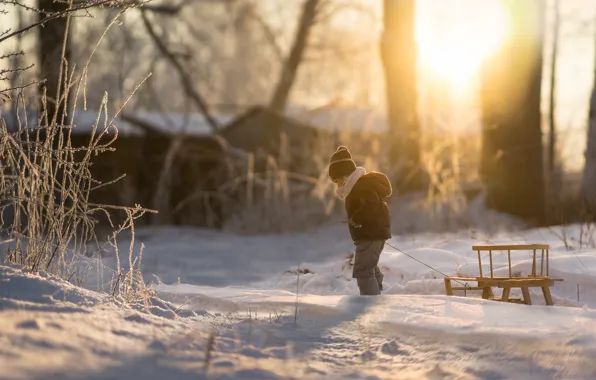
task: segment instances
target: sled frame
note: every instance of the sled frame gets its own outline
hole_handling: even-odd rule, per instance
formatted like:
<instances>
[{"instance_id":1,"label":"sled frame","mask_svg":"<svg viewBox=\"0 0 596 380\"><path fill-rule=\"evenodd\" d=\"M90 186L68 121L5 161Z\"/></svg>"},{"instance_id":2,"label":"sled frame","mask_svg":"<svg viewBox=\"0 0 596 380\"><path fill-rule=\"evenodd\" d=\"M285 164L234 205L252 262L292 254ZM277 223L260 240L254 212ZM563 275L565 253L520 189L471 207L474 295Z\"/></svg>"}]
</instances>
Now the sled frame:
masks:
<instances>
[{"instance_id":1,"label":"sled frame","mask_svg":"<svg viewBox=\"0 0 596 380\"><path fill-rule=\"evenodd\" d=\"M472 250L477 252L480 277L445 277L445 288L447 296L453 296L454 291L462 291L482 290L482 298L503 302L522 303L528 305L532 304L529 288L541 288L546 305L554 305L550 289L556 282L564 280L549 278L549 252L550 246L546 244L525 244L523 245L491 245L473 246ZM526 277L513 277L511 251L533 251L531 274ZM508 277L498 277L494 276L493 257L493 251L507 251L508 263ZM482 252L488 252L490 277L484 277L482 267ZM510 291L518 287L522 294L522 299L510 298ZM503 289L501 297L495 297L493 288ZM456 281L464 286L453 286L452 281ZM469 282L477 284L470 287ZM538 267L538 257L540 262Z\"/></svg>"}]
</instances>

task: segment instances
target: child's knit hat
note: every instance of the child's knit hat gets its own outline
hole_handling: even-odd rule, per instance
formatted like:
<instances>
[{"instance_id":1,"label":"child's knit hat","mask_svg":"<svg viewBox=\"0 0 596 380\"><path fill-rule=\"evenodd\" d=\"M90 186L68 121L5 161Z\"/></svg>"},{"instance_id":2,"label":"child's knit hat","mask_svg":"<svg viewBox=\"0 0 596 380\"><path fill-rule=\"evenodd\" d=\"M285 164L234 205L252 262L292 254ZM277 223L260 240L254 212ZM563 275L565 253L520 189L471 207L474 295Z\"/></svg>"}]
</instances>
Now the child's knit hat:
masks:
<instances>
[{"instance_id":1,"label":"child's knit hat","mask_svg":"<svg viewBox=\"0 0 596 380\"><path fill-rule=\"evenodd\" d=\"M329 177L334 181L342 177L346 177L353 173L356 169L356 165L348 149L344 146L340 146L332 156L329 162Z\"/></svg>"}]
</instances>

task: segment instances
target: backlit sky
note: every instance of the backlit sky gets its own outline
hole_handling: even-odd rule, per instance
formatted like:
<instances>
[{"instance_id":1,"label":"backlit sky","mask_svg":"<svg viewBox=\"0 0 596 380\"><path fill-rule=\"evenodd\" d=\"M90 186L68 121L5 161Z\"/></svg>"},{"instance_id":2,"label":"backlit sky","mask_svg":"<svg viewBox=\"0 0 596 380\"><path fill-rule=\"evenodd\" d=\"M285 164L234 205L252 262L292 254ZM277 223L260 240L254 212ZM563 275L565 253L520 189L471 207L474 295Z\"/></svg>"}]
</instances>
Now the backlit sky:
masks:
<instances>
[{"instance_id":1,"label":"backlit sky","mask_svg":"<svg viewBox=\"0 0 596 380\"><path fill-rule=\"evenodd\" d=\"M593 82L595 61L594 54L596 39L594 24L596 17L596 0L560 0L562 22L560 31L556 91L557 106L556 111L557 124L562 155L568 168L579 169L583 168L588 105ZM429 39L436 37L434 41L426 41L427 47L419 45L421 56L420 65L428 65L430 59L430 69L436 69L455 73L452 88L457 92L465 77L470 81L463 87L468 90L473 87L474 79L469 77L474 65L468 65L465 70L460 70L457 64L460 60L449 57L449 51L455 50L473 57L475 52L489 49L498 36L501 25L499 11L496 0L418 0L418 37ZM553 0L547 0L547 15L544 58L543 107L544 120L547 121L550 66L550 58L552 42ZM424 55L425 50L432 46L446 47L437 41L441 38L452 43L451 49L445 49L445 56L441 60L439 55L433 56L434 52L429 57ZM461 37L461 39L450 39L440 30L443 25L448 34ZM422 75L428 75L429 69L420 71ZM477 28L481 31L475 33L473 28ZM472 29L468 29L463 25L469 25ZM455 69L449 70L451 64ZM544 124L543 131L548 127Z\"/></svg>"},{"instance_id":2,"label":"backlit sky","mask_svg":"<svg viewBox=\"0 0 596 380\"><path fill-rule=\"evenodd\" d=\"M477 83L474 76L478 58L489 52L502 34L502 23L497 0L418 0L417 29L420 55L419 64L423 83L428 83L435 78L447 78L451 91L469 103L473 103L472 90ZM583 152L585 148L585 129L590 93L593 82L595 39L596 0L561 0L562 26L559 49L557 79L557 118L560 142L566 164L569 168L580 169L583 165ZM546 116L547 108L550 51L552 40L551 29L553 0L547 0L547 33L545 43L545 62L543 94L544 103L543 110ZM374 29L365 31L373 38L377 38L382 30L381 18L382 0L360 0L365 4L374 8L378 18ZM363 24L358 22L360 16L355 13L345 12L334 22L347 28L357 28ZM470 110L468 105L452 106L449 111L456 121L460 115L466 120ZM373 86L372 104L384 109L384 92ZM383 75L381 66L377 65L378 69L371 73L371 81L381 83ZM11 27L11 14L0 17L1 30ZM292 0L293 5L299 5L302 1ZM5 42L0 51L9 47ZM466 129L462 122L458 129ZM279 12L271 12L279 17ZM377 40L370 43L377 44Z\"/></svg>"}]
</instances>

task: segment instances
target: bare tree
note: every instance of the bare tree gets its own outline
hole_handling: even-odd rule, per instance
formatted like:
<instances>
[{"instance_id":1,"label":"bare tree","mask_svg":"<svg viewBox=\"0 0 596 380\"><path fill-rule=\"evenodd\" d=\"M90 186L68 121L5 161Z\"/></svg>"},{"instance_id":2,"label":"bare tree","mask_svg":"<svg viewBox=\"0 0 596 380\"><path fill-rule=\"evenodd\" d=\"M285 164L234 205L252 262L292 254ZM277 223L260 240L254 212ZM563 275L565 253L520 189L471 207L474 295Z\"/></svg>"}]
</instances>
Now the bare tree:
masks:
<instances>
[{"instance_id":1,"label":"bare tree","mask_svg":"<svg viewBox=\"0 0 596 380\"><path fill-rule=\"evenodd\" d=\"M390 153L391 161L397 172L392 175L401 177L395 182L401 190L417 189L421 184L420 165L420 127L417 108L416 59L415 27L414 27L416 0L395 1L391 0L384 0L384 28L381 46L381 51L385 74L390 141Z\"/></svg>"},{"instance_id":2,"label":"bare tree","mask_svg":"<svg viewBox=\"0 0 596 380\"><path fill-rule=\"evenodd\" d=\"M310 95L334 97L338 93L348 98L356 92L344 90L358 86L367 87L371 82L365 73L377 63L369 58L375 51L369 42L374 34L370 29L357 33L344 26L337 26L336 19L342 17L342 12L357 13L364 19L370 17L366 25L371 27L377 23L377 15L368 4L357 6L360 0L318 0L315 17L308 32L308 40L296 69L289 69L287 64L292 56L292 47L298 31L293 25L299 24L306 1L271 0L266 2L258 0L236 0L232 1L183 1L170 4L150 4L143 6L154 32L183 67L191 83L208 104L214 115L218 112L240 112L251 106L271 103L274 98L281 100L282 85L287 89L289 98L302 99ZM188 96L184 87L179 85L178 72L147 31L140 16L111 31L110 44L100 47L90 82L97 88L108 91L112 95L121 91L123 73L153 72L149 86L144 86L128 106L137 109L154 109L157 95L160 103L169 112L185 112L182 106ZM75 24L77 31L72 35L77 56L85 56L85 41L103 30L102 16L88 22ZM284 67L285 74L294 72L290 90L286 88L289 82L281 80ZM357 74L363 76L360 82L353 80ZM361 70L364 61L368 70ZM123 32L127 41L122 41Z\"/></svg>"},{"instance_id":3,"label":"bare tree","mask_svg":"<svg viewBox=\"0 0 596 380\"><path fill-rule=\"evenodd\" d=\"M483 126L482 141L481 174L487 187L487 200L488 206L497 210L519 216L539 224L545 223L545 192L540 108L542 69L542 52L544 25L544 8L542 0L530 0L521 2L516 0L505 0L501 3L506 7L510 17L510 35L504 44L483 68L481 97Z\"/></svg>"},{"instance_id":4,"label":"bare tree","mask_svg":"<svg viewBox=\"0 0 596 380\"><path fill-rule=\"evenodd\" d=\"M214 132L218 131L220 127L219 123L216 118L212 115L208 104L206 101L196 88L188 71L175 54L171 52L167 45L157 33L154 27L149 20L145 10L141 8L141 14L144 26L153 41L159 50L168 60L177 72L179 76L181 86L188 98L192 100L197 107L203 114Z\"/></svg>"},{"instance_id":5,"label":"bare tree","mask_svg":"<svg viewBox=\"0 0 596 380\"><path fill-rule=\"evenodd\" d=\"M276 112L283 113L287 104L289 95L293 84L297 75L298 68L302 60L305 50L307 46L309 33L317 15L317 10L320 0L305 0L303 7L301 16L290 53L283 66L279 80L273 96L270 103L269 108Z\"/></svg>"}]
</instances>

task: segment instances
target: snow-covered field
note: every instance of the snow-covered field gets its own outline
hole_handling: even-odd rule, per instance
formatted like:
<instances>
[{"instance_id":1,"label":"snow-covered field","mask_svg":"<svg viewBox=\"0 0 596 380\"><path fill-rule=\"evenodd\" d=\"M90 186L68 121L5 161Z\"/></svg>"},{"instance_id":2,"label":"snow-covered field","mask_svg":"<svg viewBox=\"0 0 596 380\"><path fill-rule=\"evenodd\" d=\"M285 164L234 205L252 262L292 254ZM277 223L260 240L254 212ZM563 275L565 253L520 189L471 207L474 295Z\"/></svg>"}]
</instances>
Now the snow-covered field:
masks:
<instances>
[{"instance_id":1,"label":"snow-covered field","mask_svg":"<svg viewBox=\"0 0 596 380\"><path fill-rule=\"evenodd\" d=\"M279 236L237 236L218 232L185 228L145 228L136 231L135 241L144 243L142 267L144 275L165 302L152 297L150 309L130 305L99 292L79 288L46 275L27 274L15 267L0 266L0 378L5 379L158 379L235 378L240 379L345 378L398 379L596 379L596 287L596 249L589 232L579 226L490 234L472 230L449 234L418 234L394 237L389 243L446 274L478 275L477 258L470 246L481 243L551 243L551 276L566 280L552 289L555 306L546 307L540 293L533 293L534 306L507 304L481 300L475 291L459 297L444 297L443 276L388 246L379 263L385 275L384 293L379 297L360 297L346 258L353 248L344 225L330 225L309 232ZM105 286L106 281L91 264L85 287L92 289ZM529 254L517 253L513 270L523 276L531 265ZM494 262L499 271L506 271L506 254L495 254ZM113 268L116 260L109 253L102 263ZM120 252L127 252L129 243L123 239ZM296 275L297 267L305 274Z\"/></svg>"}]
</instances>

